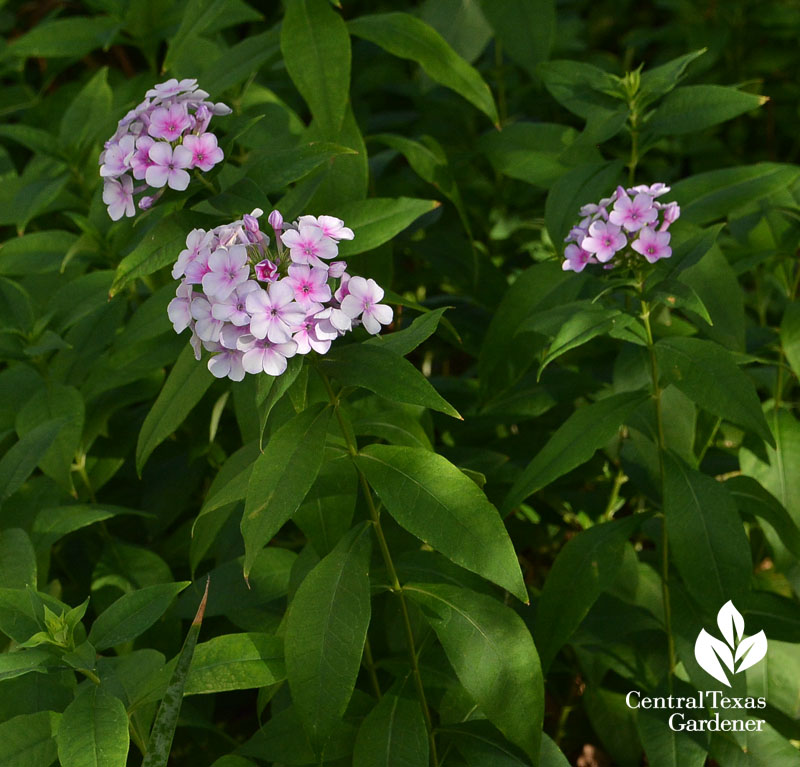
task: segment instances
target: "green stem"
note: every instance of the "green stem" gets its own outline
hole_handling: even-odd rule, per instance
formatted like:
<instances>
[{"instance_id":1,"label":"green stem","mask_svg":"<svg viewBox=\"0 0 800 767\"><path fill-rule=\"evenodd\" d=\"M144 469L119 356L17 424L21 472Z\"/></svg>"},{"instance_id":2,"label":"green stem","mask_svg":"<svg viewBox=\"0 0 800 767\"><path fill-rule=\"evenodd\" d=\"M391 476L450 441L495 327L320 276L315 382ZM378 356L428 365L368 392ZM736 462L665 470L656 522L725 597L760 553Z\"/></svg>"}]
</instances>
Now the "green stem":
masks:
<instances>
[{"instance_id":1,"label":"green stem","mask_svg":"<svg viewBox=\"0 0 800 767\"><path fill-rule=\"evenodd\" d=\"M432 767L438 767L437 753L432 721L422 681L415 642L407 604L380 521L380 514L375 505L370 486L365 476L354 460L355 467L359 477L362 489L387 573L392 591L398 596L406 637L409 657L416 690L422 709L429 738ZM357 446L353 443L339 408L339 397L335 394L328 378L322 371L318 369L319 374L326 388L349 452L353 460L358 456Z\"/></svg>"},{"instance_id":2,"label":"green stem","mask_svg":"<svg viewBox=\"0 0 800 767\"><path fill-rule=\"evenodd\" d=\"M650 319L651 308L649 303L643 298L643 280L639 285L641 297L642 318L646 332L647 344L651 368L652 390L656 413L658 444L658 454L661 496L662 500L662 556L661 565L662 587L662 597L664 605L664 617L668 643L669 674L668 683L671 692L676 663L674 639L672 631L671 610L669 584L669 548L666 515L663 505L665 478L665 470L664 457L666 446L664 435L662 404L661 396L662 392L659 382L659 374Z\"/></svg>"},{"instance_id":3,"label":"green stem","mask_svg":"<svg viewBox=\"0 0 800 767\"><path fill-rule=\"evenodd\" d=\"M371 647L368 637L365 641L364 656L365 654L365 664L376 696L380 701L382 695L379 683L377 678L376 669L371 649Z\"/></svg>"},{"instance_id":4,"label":"green stem","mask_svg":"<svg viewBox=\"0 0 800 767\"><path fill-rule=\"evenodd\" d=\"M101 684L101 680L99 678L95 673L88 669L78 668L77 671L82 674L93 682L94 684L99 685Z\"/></svg>"},{"instance_id":5,"label":"green stem","mask_svg":"<svg viewBox=\"0 0 800 767\"><path fill-rule=\"evenodd\" d=\"M698 467L701 464L708 450L712 445L723 419L718 417L712 430L697 458Z\"/></svg>"},{"instance_id":6,"label":"green stem","mask_svg":"<svg viewBox=\"0 0 800 767\"><path fill-rule=\"evenodd\" d=\"M619 496L619 492L623 483L625 482L627 478L622 469L618 469L606 507L603 516L607 521L612 519Z\"/></svg>"}]
</instances>

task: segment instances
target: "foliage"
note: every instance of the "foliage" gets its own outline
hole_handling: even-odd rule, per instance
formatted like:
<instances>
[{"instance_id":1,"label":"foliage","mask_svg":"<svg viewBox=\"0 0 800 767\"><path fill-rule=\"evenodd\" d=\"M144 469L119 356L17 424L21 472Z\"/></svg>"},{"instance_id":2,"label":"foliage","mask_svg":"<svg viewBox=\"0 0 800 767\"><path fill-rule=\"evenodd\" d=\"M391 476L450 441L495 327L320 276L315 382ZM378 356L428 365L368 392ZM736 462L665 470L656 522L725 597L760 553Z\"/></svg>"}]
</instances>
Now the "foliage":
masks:
<instances>
[{"instance_id":1,"label":"foliage","mask_svg":"<svg viewBox=\"0 0 800 767\"><path fill-rule=\"evenodd\" d=\"M795 407L800 373L800 178L794 36L800 17L794 4L670 0L659 4L539 0L425 0L421 3L287 0L282 7L239 0L89 0L67 4L1 3L0 188L0 579L0 763L12 767L160 765L492 765L639 764L798 765L800 694L800 425ZM394 309L394 324L375 337L358 328L324 354L293 357L284 374L215 380L171 328L166 309L176 292L170 271L191 229L221 226L256 208L341 217L356 235L338 251L355 273L377 279ZM234 111L213 118L224 160L169 189L148 210L110 221L97 160L116 124L156 83L189 77ZM719 687L695 661L695 640L730 599L739 608L749 636L765 631L767 659L735 677L730 695L766 698L758 713L720 710L724 718L763 718L761 732L686 732L669 729L666 712L626 706L626 694L691 696ZM668 183L681 215L671 226L670 257L563 271L564 240L585 206L625 186Z\"/></svg>"}]
</instances>

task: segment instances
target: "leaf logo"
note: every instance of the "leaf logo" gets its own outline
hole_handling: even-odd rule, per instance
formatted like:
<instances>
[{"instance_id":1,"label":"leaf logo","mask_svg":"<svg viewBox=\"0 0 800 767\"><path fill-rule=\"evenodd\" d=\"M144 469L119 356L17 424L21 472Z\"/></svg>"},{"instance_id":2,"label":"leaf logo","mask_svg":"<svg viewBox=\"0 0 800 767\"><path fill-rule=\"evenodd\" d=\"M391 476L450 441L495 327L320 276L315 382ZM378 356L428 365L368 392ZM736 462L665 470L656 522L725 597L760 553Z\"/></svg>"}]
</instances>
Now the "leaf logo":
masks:
<instances>
[{"instance_id":1,"label":"leaf logo","mask_svg":"<svg viewBox=\"0 0 800 767\"><path fill-rule=\"evenodd\" d=\"M697 638L695 645L695 657L700 666L717 680L730 687L730 683L725 668L732 674L739 673L755 665L765 657L767 650L767 640L763 630L752 636L743 639L744 627L744 619L730 600L718 611L717 624L725 642L721 641L702 629Z\"/></svg>"}]
</instances>

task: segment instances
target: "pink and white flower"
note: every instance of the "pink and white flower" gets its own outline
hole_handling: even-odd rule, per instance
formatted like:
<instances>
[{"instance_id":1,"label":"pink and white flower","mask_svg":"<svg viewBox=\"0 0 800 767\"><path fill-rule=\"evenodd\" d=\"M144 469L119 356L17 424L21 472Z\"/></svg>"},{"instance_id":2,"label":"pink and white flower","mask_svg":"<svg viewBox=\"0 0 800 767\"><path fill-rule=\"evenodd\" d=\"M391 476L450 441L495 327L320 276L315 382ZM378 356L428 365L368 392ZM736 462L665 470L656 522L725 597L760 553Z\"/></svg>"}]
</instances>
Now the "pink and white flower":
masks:
<instances>
[{"instance_id":1,"label":"pink and white flower","mask_svg":"<svg viewBox=\"0 0 800 767\"><path fill-rule=\"evenodd\" d=\"M221 247L214 251L208 258L208 264L209 272L202 277L202 284L204 292L216 301L221 301L225 299L240 285L247 281L250 273L246 247L242 245L234 245L229 248Z\"/></svg>"},{"instance_id":2,"label":"pink and white flower","mask_svg":"<svg viewBox=\"0 0 800 767\"><path fill-rule=\"evenodd\" d=\"M609 215L609 221L613 224L623 228L627 231L634 232L654 222L658 216L658 211L653 205L653 199L649 194L642 192L636 194L633 201L620 186L614 208Z\"/></svg>"},{"instance_id":3,"label":"pink and white flower","mask_svg":"<svg viewBox=\"0 0 800 767\"><path fill-rule=\"evenodd\" d=\"M266 338L259 339L251 335L242 337L240 341L240 347L244 352L242 362L244 370L249 373L255 374L263 372L273 376L280 376L287 368L287 359L293 357L297 350L297 344L289 339L281 343L276 343Z\"/></svg>"},{"instance_id":4,"label":"pink and white flower","mask_svg":"<svg viewBox=\"0 0 800 767\"><path fill-rule=\"evenodd\" d=\"M644 256L649 263L654 263L663 258L669 258L673 252L669 246L671 236L669 232L657 232L649 227L645 227L641 231L638 238L631 245L632 249Z\"/></svg>"},{"instance_id":5,"label":"pink and white flower","mask_svg":"<svg viewBox=\"0 0 800 767\"><path fill-rule=\"evenodd\" d=\"M341 309L346 315L352 319L360 318L367 332L374 335L380 332L381 326L391 324L393 317L393 311L389 306L379 303L384 295L383 289L372 279L355 276L350 278L347 285L348 294L342 302Z\"/></svg>"},{"instance_id":6,"label":"pink and white flower","mask_svg":"<svg viewBox=\"0 0 800 767\"><path fill-rule=\"evenodd\" d=\"M324 263L320 259L330 259L335 257L338 252L337 244L331 239L325 236L320 228L316 226L300 225L298 230L291 229L282 233L281 238L284 245L290 249L291 259L298 264L307 264L326 268Z\"/></svg>"},{"instance_id":7,"label":"pink and white flower","mask_svg":"<svg viewBox=\"0 0 800 767\"><path fill-rule=\"evenodd\" d=\"M185 147L179 146L174 149L166 142L160 141L150 147L148 154L153 163L146 171L145 178L148 185L157 188L167 185L172 189L183 192L188 186L191 178L185 168L190 167L191 161L191 154Z\"/></svg>"},{"instance_id":8,"label":"pink and white flower","mask_svg":"<svg viewBox=\"0 0 800 767\"><path fill-rule=\"evenodd\" d=\"M619 225L598 220L592 223L589 228L589 236L584 238L580 244L581 248L594 254L598 261L602 263L609 262L616 252L624 248L627 243L627 238L621 233Z\"/></svg>"},{"instance_id":9,"label":"pink and white flower","mask_svg":"<svg viewBox=\"0 0 800 767\"><path fill-rule=\"evenodd\" d=\"M118 221L123 215L130 217L135 216L135 207L133 199L133 181L130 176L124 175L119 180L108 178L105 180L102 199L104 203L108 206L107 210L110 217L113 221Z\"/></svg>"},{"instance_id":10,"label":"pink and white flower","mask_svg":"<svg viewBox=\"0 0 800 767\"><path fill-rule=\"evenodd\" d=\"M337 241L344 239L351 240L354 238L354 233L350 228L346 227L341 219L332 216L324 215L317 217L309 215L303 215L298 220L299 226L315 226L319 228L325 236Z\"/></svg>"},{"instance_id":11,"label":"pink and white flower","mask_svg":"<svg viewBox=\"0 0 800 767\"><path fill-rule=\"evenodd\" d=\"M197 167L204 171L209 171L224 158L224 154L221 148L219 148L216 136L211 133L203 133L201 136L189 135L184 138L182 145L185 148L191 153L191 161L189 167Z\"/></svg>"},{"instance_id":12,"label":"pink and white flower","mask_svg":"<svg viewBox=\"0 0 800 767\"><path fill-rule=\"evenodd\" d=\"M289 340L292 327L298 325L305 315L304 311L294 300L294 292L290 284L285 280L269 284L266 290L260 288L247 294L246 301L246 309L251 314L250 331L258 339L266 338L277 345Z\"/></svg>"},{"instance_id":13,"label":"pink and white flower","mask_svg":"<svg viewBox=\"0 0 800 767\"><path fill-rule=\"evenodd\" d=\"M294 264L289 267L287 281L294 291L295 300L305 309L316 303L325 303L331 299L331 290L327 283L328 277L328 270L319 268L313 268L303 264Z\"/></svg>"},{"instance_id":14,"label":"pink and white flower","mask_svg":"<svg viewBox=\"0 0 800 767\"><path fill-rule=\"evenodd\" d=\"M148 132L154 139L164 139L170 142L176 141L191 124L190 118L186 107L179 103L173 103L168 108L158 107L151 114L148 128Z\"/></svg>"}]
</instances>

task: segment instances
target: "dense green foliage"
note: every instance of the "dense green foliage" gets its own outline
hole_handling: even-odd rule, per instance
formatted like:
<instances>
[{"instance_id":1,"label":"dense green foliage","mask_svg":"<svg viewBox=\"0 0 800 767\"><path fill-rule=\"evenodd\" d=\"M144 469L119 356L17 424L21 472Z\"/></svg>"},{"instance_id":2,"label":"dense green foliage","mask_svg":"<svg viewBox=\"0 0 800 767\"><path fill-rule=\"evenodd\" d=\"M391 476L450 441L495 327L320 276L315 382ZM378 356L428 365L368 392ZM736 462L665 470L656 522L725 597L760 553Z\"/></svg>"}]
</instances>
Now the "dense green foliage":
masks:
<instances>
[{"instance_id":1,"label":"dense green foliage","mask_svg":"<svg viewBox=\"0 0 800 767\"><path fill-rule=\"evenodd\" d=\"M796 407L800 370L800 164L797 126L800 8L793 2L475 0L254 2L243 0L96 0L59 4L0 1L0 228L0 706L0 766L26 767L329 765L434 767L607 765L781 767L800 764L800 431ZM361 330L337 341L326 356L294 357L284 375L217 381L172 329L165 310L177 286L169 272L191 228L222 225L256 208L340 216L356 235L340 249L354 272L378 280L394 308L394 324L374 339ZM118 122L155 82L189 77L234 112L213 120L226 160L135 217L112 222L103 203L97 156ZM563 241L582 207L628 184L669 183L682 215L671 227L673 257L634 269L562 271ZM688 732L669 729L669 711L630 708L626 694L694 696L721 686L696 660L695 641L702 628L717 636L717 614L730 599L744 618L747 637L765 631L767 658L731 679L725 694L766 698L766 708L701 710L692 716L767 720L759 732Z\"/></svg>"}]
</instances>

